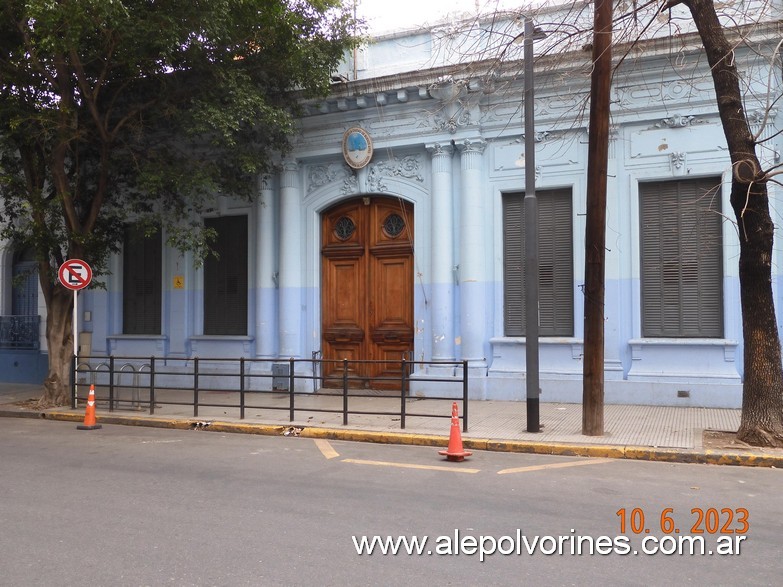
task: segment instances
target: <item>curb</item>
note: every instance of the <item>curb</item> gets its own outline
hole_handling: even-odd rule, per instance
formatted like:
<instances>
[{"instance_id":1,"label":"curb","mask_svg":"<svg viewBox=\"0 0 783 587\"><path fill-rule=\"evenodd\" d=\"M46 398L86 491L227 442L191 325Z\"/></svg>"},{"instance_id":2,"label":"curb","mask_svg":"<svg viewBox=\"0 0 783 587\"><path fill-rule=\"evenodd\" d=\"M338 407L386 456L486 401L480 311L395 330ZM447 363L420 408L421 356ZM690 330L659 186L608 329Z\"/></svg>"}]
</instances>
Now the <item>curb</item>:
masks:
<instances>
[{"instance_id":1,"label":"curb","mask_svg":"<svg viewBox=\"0 0 783 587\"><path fill-rule=\"evenodd\" d=\"M550 455L651 461L675 463L783 468L783 455L766 454L761 448L755 451L719 451L591 444L577 444L480 438L463 438L463 447L475 450ZM243 423L193 418L165 418L150 416L109 416L96 416L98 423L186 430L200 430L217 432L277 436L284 436L287 431L298 430L295 437L416 446L446 447L449 440L448 435L434 435L398 432L375 431L258 423ZM0 417L33 418L71 422L82 422L83 416L77 413L52 410L38 412L26 410L0 410Z\"/></svg>"}]
</instances>

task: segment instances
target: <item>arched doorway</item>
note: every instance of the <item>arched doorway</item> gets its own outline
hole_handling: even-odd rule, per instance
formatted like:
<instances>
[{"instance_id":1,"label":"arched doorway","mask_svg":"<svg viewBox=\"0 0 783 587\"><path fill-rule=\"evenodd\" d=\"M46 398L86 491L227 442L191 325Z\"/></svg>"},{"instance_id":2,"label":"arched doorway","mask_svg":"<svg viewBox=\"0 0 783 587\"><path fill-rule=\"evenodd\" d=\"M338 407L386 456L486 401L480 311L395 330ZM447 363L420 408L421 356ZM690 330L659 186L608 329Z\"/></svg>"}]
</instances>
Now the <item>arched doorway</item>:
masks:
<instances>
[{"instance_id":1,"label":"arched doorway","mask_svg":"<svg viewBox=\"0 0 783 587\"><path fill-rule=\"evenodd\" d=\"M321 288L322 310L322 342L323 358L329 360L395 361L395 363L373 363L351 364L350 374L352 385L378 389L399 389L401 372L399 360L413 348L413 292L414 270L413 247L413 205L398 198L379 196L364 196L343 202L323 212L321 223L322 246L321 250L322 278ZM323 374L325 387L342 385L342 369L340 365L324 363Z\"/></svg>"}]
</instances>

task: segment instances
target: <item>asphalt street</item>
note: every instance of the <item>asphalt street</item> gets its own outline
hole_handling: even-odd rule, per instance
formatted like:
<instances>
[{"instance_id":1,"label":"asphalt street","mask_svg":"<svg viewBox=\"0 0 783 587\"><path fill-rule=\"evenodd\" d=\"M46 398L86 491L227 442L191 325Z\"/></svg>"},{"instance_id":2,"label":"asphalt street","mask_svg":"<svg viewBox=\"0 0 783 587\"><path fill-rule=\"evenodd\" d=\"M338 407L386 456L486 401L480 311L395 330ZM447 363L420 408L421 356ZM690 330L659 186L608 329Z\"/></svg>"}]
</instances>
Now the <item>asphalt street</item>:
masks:
<instances>
[{"instance_id":1,"label":"asphalt street","mask_svg":"<svg viewBox=\"0 0 783 587\"><path fill-rule=\"evenodd\" d=\"M107 425L96 431L77 431L74 423L5 418L0 429L0 566L1 585L508 585L531 584L565 585L780 584L783 506L779 497L781 474L777 469L678 464L478 451L463 463L448 463L432 448ZM380 554L357 554L357 543L375 536L428 538L421 554ZM702 537L706 554L677 554L680 537ZM573 554L578 542L583 554ZM734 554L717 554L719 547Z\"/></svg>"}]
</instances>

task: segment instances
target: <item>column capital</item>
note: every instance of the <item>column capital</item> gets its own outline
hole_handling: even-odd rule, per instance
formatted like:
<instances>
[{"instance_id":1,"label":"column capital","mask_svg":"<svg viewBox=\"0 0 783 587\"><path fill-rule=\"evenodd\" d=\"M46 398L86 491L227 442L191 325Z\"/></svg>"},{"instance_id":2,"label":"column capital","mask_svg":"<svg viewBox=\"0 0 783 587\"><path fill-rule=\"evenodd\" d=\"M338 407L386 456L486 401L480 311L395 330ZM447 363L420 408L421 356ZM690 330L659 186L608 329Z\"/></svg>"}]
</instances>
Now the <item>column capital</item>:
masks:
<instances>
[{"instance_id":1,"label":"column capital","mask_svg":"<svg viewBox=\"0 0 783 587\"><path fill-rule=\"evenodd\" d=\"M477 138L475 139L465 139L458 142L456 144L457 149L462 153L474 153L483 154L488 142L481 138Z\"/></svg>"},{"instance_id":2,"label":"column capital","mask_svg":"<svg viewBox=\"0 0 783 587\"><path fill-rule=\"evenodd\" d=\"M269 174L265 173L258 176L258 188L259 192L270 191L273 189L273 177Z\"/></svg>"},{"instance_id":3,"label":"column capital","mask_svg":"<svg viewBox=\"0 0 783 587\"><path fill-rule=\"evenodd\" d=\"M454 152L454 145L450 142L445 143L436 143L425 145L425 147L430 154L433 158L437 156L452 156Z\"/></svg>"},{"instance_id":4,"label":"column capital","mask_svg":"<svg viewBox=\"0 0 783 587\"><path fill-rule=\"evenodd\" d=\"M281 162L281 171L280 175L281 181L281 188L296 188L298 184L298 174L300 167L296 160L289 159Z\"/></svg>"}]
</instances>

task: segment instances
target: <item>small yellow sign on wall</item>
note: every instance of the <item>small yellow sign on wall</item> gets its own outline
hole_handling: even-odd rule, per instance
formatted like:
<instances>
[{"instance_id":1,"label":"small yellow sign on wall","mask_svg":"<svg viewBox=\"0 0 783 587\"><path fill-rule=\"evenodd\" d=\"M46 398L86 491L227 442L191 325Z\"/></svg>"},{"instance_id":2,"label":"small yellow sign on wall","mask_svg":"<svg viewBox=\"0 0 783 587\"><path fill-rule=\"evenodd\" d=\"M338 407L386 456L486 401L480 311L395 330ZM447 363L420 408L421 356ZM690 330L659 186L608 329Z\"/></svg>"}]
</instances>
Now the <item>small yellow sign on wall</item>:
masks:
<instances>
[{"instance_id":1,"label":"small yellow sign on wall","mask_svg":"<svg viewBox=\"0 0 783 587\"><path fill-rule=\"evenodd\" d=\"M173 278L173 288L176 289L184 289L185 280L183 275L175 275Z\"/></svg>"}]
</instances>

